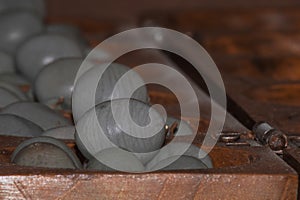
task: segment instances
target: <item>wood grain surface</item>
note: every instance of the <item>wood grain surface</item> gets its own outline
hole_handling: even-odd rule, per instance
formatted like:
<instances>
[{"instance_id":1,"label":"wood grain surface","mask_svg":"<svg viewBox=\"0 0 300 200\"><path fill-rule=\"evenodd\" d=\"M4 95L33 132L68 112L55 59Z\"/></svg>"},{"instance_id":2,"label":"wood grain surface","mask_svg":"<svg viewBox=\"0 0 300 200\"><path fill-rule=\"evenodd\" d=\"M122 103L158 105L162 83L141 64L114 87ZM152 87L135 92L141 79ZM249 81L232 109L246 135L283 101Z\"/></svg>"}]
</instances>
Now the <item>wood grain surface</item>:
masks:
<instances>
[{"instance_id":1,"label":"wood grain surface","mask_svg":"<svg viewBox=\"0 0 300 200\"><path fill-rule=\"evenodd\" d=\"M225 199L295 199L297 188L297 175L287 164L268 149L264 147L226 147L216 146L210 154L213 160L215 167L214 169L187 171L180 171L160 172L136 174L120 173L103 173L94 171L80 170L68 170L22 167L9 163L9 157L15 146L26 138L4 137L0 137L0 198L5 199L129 199L199 199L216 199L220 198ZM74 143L65 141L70 147L74 147Z\"/></svg>"},{"instance_id":2,"label":"wood grain surface","mask_svg":"<svg viewBox=\"0 0 300 200\"><path fill-rule=\"evenodd\" d=\"M150 21L154 24L160 25L186 32L195 38L208 52L216 63L222 74L227 91L229 95L258 121L261 120L269 121L289 134L298 134L300 131L298 124L299 119L297 118L300 113L300 99L299 92L300 70L299 65L300 45L298 24L300 17L299 13L300 7L296 6L287 8L279 8L270 6L265 8L231 9L196 9L185 11L179 11L175 13L161 13L161 15L150 13L144 13L141 18L140 23Z\"/></svg>"},{"instance_id":3,"label":"wood grain surface","mask_svg":"<svg viewBox=\"0 0 300 200\"><path fill-rule=\"evenodd\" d=\"M186 32L198 40L206 49L217 64L222 74L226 87L227 93L240 105L257 121L265 121L282 130L290 137L299 141L300 128L299 124L300 108L299 83L300 79L300 63L298 59L300 54L299 29L298 27L300 6L295 6L287 8L281 7L280 9L275 6L270 6L265 8L231 9L222 9L212 10L197 9L168 14L161 14L153 13L143 14L141 19L140 24L156 24ZM299 143L292 139L290 145L284 153L284 160L300 173L299 168L300 164L299 157Z\"/></svg>"}]
</instances>

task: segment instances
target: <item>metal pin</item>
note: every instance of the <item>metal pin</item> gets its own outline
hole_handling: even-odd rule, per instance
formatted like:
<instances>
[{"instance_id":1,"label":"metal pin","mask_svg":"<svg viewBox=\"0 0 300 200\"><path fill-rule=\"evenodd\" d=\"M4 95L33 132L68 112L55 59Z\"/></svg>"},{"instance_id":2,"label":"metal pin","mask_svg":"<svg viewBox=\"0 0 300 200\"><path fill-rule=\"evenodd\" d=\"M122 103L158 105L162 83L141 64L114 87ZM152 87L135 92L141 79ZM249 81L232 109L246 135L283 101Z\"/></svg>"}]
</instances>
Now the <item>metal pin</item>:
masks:
<instances>
[{"instance_id":1,"label":"metal pin","mask_svg":"<svg viewBox=\"0 0 300 200\"><path fill-rule=\"evenodd\" d=\"M226 133L221 133L220 137L220 141L227 143L235 142L240 139L240 133L230 132Z\"/></svg>"},{"instance_id":2,"label":"metal pin","mask_svg":"<svg viewBox=\"0 0 300 200\"><path fill-rule=\"evenodd\" d=\"M246 142L230 142L225 144L227 145L225 146L250 146L250 144Z\"/></svg>"}]
</instances>

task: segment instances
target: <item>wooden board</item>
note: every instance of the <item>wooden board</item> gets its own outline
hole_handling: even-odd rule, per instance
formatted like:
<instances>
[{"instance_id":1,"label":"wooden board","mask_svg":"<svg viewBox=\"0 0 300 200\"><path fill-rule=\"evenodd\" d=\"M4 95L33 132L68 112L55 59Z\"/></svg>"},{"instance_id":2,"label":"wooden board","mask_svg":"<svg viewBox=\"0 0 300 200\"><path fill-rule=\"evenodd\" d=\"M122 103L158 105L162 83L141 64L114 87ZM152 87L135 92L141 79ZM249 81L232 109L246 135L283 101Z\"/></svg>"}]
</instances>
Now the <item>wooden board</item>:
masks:
<instances>
[{"instance_id":1,"label":"wooden board","mask_svg":"<svg viewBox=\"0 0 300 200\"><path fill-rule=\"evenodd\" d=\"M263 147L228 147L216 146L210 154L216 168L207 170L182 171L159 172L138 174L118 173L104 173L92 171L78 170L65 170L22 167L9 163L9 157L17 144L21 142L25 138L5 137L0 138L0 198L7 199L80 199L160 199L216 199L220 198L225 199L295 199L297 194L297 186L298 182L296 173L276 155L268 149ZM66 142L71 148L75 145L71 142Z\"/></svg>"}]
</instances>

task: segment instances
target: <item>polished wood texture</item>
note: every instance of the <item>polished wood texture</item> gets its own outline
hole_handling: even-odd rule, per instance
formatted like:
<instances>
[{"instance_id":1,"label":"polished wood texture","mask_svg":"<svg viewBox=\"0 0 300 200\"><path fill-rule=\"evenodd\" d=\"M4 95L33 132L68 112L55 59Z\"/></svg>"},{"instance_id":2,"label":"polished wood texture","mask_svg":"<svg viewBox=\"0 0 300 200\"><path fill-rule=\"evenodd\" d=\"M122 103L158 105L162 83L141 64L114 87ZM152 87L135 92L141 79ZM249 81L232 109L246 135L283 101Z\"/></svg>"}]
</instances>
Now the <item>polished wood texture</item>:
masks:
<instances>
[{"instance_id":1,"label":"polished wood texture","mask_svg":"<svg viewBox=\"0 0 300 200\"><path fill-rule=\"evenodd\" d=\"M300 75L300 64L299 60L300 52L299 31L300 6L293 6L286 8L282 7L280 8L272 7L245 9L224 9L212 10L196 9L192 11L188 11L178 12L174 14L164 14L164 16L151 13L143 15L140 24L160 24L166 27L173 28L187 33L199 41L206 49L210 54L218 66L222 74L226 87L227 93L253 117L257 121L266 121L285 132L291 138L290 145L284 153L284 159L300 173L299 148L299 143L291 139L299 140L300 132L299 120L300 112L300 97L299 93Z\"/></svg>"},{"instance_id":2,"label":"polished wood texture","mask_svg":"<svg viewBox=\"0 0 300 200\"><path fill-rule=\"evenodd\" d=\"M163 14L159 15L156 13L143 14L140 21L141 25L149 23L176 29L187 33L196 39L200 44L204 46L216 63L223 76L227 91L231 97L257 120L264 120L269 122L290 134L300 134L299 124L300 104L299 86L300 82L300 45L299 30L300 6L286 8L278 8L274 7L245 9L216 9L218 10L197 9L169 14Z\"/></svg>"},{"instance_id":3,"label":"polished wood texture","mask_svg":"<svg viewBox=\"0 0 300 200\"><path fill-rule=\"evenodd\" d=\"M69 170L49 169L26 167L22 167L9 163L9 157L17 144L21 142L25 138L5 137L1 137L0 140L0 198L3 199L9 198L14 199L129 199L215 199L285 199L295 199L297 188L297 176L293 170L271 151L264 147L226 147L216 146L210 154L216 168L207 170L158 172L137 174L117 173L104 173L92 171L80 170ZM74 143L65 141L70 147L74 147Z\"/></svg>"}]
</instances>

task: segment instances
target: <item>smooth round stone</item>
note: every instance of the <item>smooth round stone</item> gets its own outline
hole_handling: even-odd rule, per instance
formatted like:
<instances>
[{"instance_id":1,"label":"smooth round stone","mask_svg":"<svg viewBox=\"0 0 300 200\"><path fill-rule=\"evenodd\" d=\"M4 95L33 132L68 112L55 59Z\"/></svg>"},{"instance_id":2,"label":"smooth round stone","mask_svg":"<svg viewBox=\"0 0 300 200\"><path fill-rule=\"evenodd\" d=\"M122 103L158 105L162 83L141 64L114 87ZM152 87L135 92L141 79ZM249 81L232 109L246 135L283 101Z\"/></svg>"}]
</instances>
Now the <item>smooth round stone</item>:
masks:
<instances>
[{"instance_id":1,"label":"smooth round stone","mask_svg":"<svg viewBox=\"0 0 300 200\"><path fill-rule=\"evenodd\" d=\"M43 34L32 38L23 43L18 50L16 57L17 67L24 76L33 82L40 70L48 64L57 60L61 58L74 57L82 57L83 53L77 43L70 39L60 35L52 34Z\"/></svg>"},{"instance_id":2,"label":"smooth round stone","mask_svg":"<svg viewBox=\"0 0 300 200\"><path fill-rule=\"evenodd\" d=\"M39 103L41 103L48 106L50 108L54 110L59 111L70 113L72 112L71 109L70 104L66 101L64 97L60 97L62 98L54 98L41 102Z\"/></svg>"},{"instance_id":3,"label":"smooth round stone","mask_svg":"<svg viewBox=\"0 0 300 200\"><path fill-rule=\"evenodd\" d=\"M49 64L42 69L38 75L34 83L34 88L35 94L38 100L43 103L51 101L55 104L59 101L59 99L63 98L63 102L64 106L67 109L71 110L71 98L74 87L74 83L77 72L83 60L84 59L78 58L63 58L65 59L60 59L56 61Z\"/></svg>"},{"instance_id":4,"label":"smooth round stone","mask_svg":"<svg viewBox=\"0 0 300 200\"><path fill-rule=\"evenodd\" d=\"M0 87L5 89L13 94L21 100L25 101L29 100L28 96L22 91L21 90L20 88L12 84L10 84L6 82L0 82Z\"/></svg>"},{"instance_id":5,"label":"smooth round stone","mask_svg":"<svg viewBox=\"0 0 300 200\"><path fill-rule=\"evenodd\" d=\"M96 165L100 165L99 164L97 160L97 159L90 154L84 146L80 139L79 140L78 135L75 130L75 137L76 143L80 150L80 151L86 158L91 160L92 162L90 163L95 163ZM160 151L158 150L156 151L155 151L144 153L133 153L134 156L144 165L145 165L154 158L154 156ZM97 167L94 168L97 169ZM102 167L104 167L103 165Z\"/></svg>"},{"instance_id":6,"label":"smooth round stone","mask_svg":"<svg viewBox=\"0 0 300 200\"><path fill-rule=\"evenodd\" d=\"M90 55L88 54L94 49L92 47L88 46L86 49L85 47L84 54L86 56ZM101 58L100 58L101 62L103 60L103 61L108 57L108 53L103 52L103 55L102 53L101 55L102 52L99 53ZM102 57L103 59L101 60Z\"/></svg>"},{"instance_id":7,"label":"smooth round stone","mask_svg":"<svg viewBox=\"0 0 300 200\"><path fill-rule=\"evenodd\" d=\"M33 95L33 93L31 85L29 81L28 81L23 77L17 74L11 73L6 73L4 74L0 74L0 82L4 82L14 86L18 87L19 90L25 94L27 100L33 101L34 100Z\"/></svg>"},{"instance_id":8,"label":"smooth round stone","mask_svg":"<svg viewBox=\"0 0 300 200\"><path fill-rule=\"evenodd\" d=\"M45 2L44 0L0 0L0 12L2 12L10 10L28 10L36 13L41 16L45 16L46 11L46 7Z\"/></svg>"},{"instance_id":9,"label":"smooth round stone","mask_svg":"<svg viewBox=\"0 0 300 200\"><path fill-rule=\"evenodd\" d=\"M68 24L51 24L46 27L46 31L49 33L59 34L69 38L73 40L77 43L78 43L82 50L84 51L88 48L88 44L86 40L83 37L81 32L79 28Z\"/></svg>"},{"instance_id":10,"label":"smooth round stone","mask_svg":"<svg viewBox=\"0 0 300 200\"><path fill-rule=\"evenodd\" d=\"M43 24L41 18L32 12L22 11L11 11L9 12L5 12L0 14L0 49L1 49L12 54L14 54L21 43L22 43L29 38L43 31Z\"/></svg>"},{"instance_id":11,"label":"smooth round stone","mask_svg":"<svg viewBox=\"0 0 300 200\"><path fill-rule=\"evenodd\" d=\"M0 75L4 73L14 73L16 71L15 66L14 60L12 56L9 54L2 51L0 51Z\"/></svg>"},{"instance_id":12,"label":"smooth round stone","mask_svg":"<svg viewBox=\"0 0 300 200\"><path fill-rule=\"evenodd\" d=\"M98 64L102 63L106 63L108 61L112 59L112 55L111 53L113 52L109 52L104 49L94 48L93 48L89 46L86 50L85 48L85 54L86 56L93 51L93 59L91 59L91 61L96 63Z\"/></svg>"},{"instance_id":13,"label":"smooth round stone","mask_svg":"<svg viewBox=\"0 0 300 200\"><path fill-rule=\"evenodd\" d=\"M94 154L104 149L115 146L137 154L141 154L144 160L149 159L145 153L149 153L148 157L153 157L153 153L161 147L165 140L165 136L164 121L161 115L154 109L148 110L151 108L148 104L132 99L129 102L129 110L130 116L126 116L127 104L127 99L118 99L112 101L117 112L113 115L112 107L110 101L105 102L97 105L95 109L97 116L93 115L93 108L89 111L80 119L76 125L76 131L75 138L77 146L84 156L88 159L92 158ZM114 119L121 119L121 124L117 123ZM140 129L136 128L136 125L141 127ZM97 124L94 123L99 123L101 130ZM129 120L133 119L133 123Z\"/></svg>"},{"instance_id":14,"label":"smooth round stone","mask_svg":"<svg viewBox=\"0 0 300 200\"><path fill-rule=\"evenodd\" d=\"M214 168L210 157L201 149L194 145L190 145L186 143L177 143L169 143L168 145L161 149L159 153L148 163L146 167L148 171L164 170L196 169L201 169Z\"/></svg>"},{"instance_id":15,"label":"smooth round stone","mask_svg":"<svg viewBox=\"0 0 300 200\"><path fill-rule=\"evenodd\" d=\"M81 169L82 165L78 158L68 146L62 142L53 138L47 137L38 137L27 140L23 142L17 147L13 153L11 158L11 162L18 164L16 165L25 166L37 167L54 168L77 169Z\"/></svg>"},{"instance_id":16,"label":"smooth round stone","mask_svg":"<svg viewBox=\"0 0 300 200\"><path fill-rule=\"evenodd\" d=\"M12 85L16 86L18 89L19 90L25 94L27 99L32 100L34 100L33 96L30 82L28 81L23 77L17 74L13 73L3 73L5 74L0 74L0 82L4 82L9 84Z\"/></svg>"},{"instance_id":17,"label":"smooth round stone","mask_svg":"<svg viewBox=\"0 0 300 200\"><path fill-rule=\"evenodd\" d=\"M101 71L99 70L103 69L104 65L98 65L92 68L83 74L77 81L73 92L77 95L72 99L76 105L81 104L74 110L73 108L73 115L75 121L79 120L89 109L93 108L95 104L99 104L106 101L117 99L126 98L134 86L142 86L134 92L131 98L139 100L143 102L148 102L149 98L145 84L141 77L134 71L125 79L121 83L119 88L115 89L115 92L113 96L113 91L116 84L123 75L131 69L121 64L113 63L106 69L99 81ZM90 94L84 94L90 92L91 85L95 80L98 84L95 95L95 99L86 98Z\"/></svg>"},{"instance_id":18,"label":"smooth round stone","mask_svg":"<svg viewBox=\"0 0 300 200\"><path fill-rule=\"evenodd\" d=\"M30 88L30 82L25 79L25 78L20 75L13 73L2 73L4 74L0 74L0 82L5 82L16 86L20 88L26 87Z\"/></svg>"},{"instance_id":19,"label":"smooth round stone","mask_svg":"<svg viewBox=\"0 0 300 200\"><path fill-rule=\"evenodd\" d=\"M13 103L21 101L21 99L17 97L17 96L6 89L1 87L0 88L0 108L3 108Z\"/></svg>"},{"instance_id":20,"label":"smooth round stone","mask_svg":"<svg viewBox=\"0 0 300 200\"><path fill-rule=\"evenodd\" d=\"M186 121L172 117L167 117L166 124L168 127L168 133L169 135L172 131L172 134L177 135L183 136L188 135L193 135L193 130L189 124ZM174 130L171 130L171 129L173 125L177 125L176 126Z\"/></svg>"},{"instance_id":21,"label":"smooth round stone","mask_svg":"<svg viewBox=\"0 0 300 200\"><path fill-rule=\"evenodd\" d=\"M144 165L138 160L138 158L131 153L117 148L109 148L101 151L95 155L95 157L88 162L87 169L93 170L106 171L114 171L133 172L143 172L145 169Z\"/></svg>"},{"instance_id":22,"label":"smooth round stone","mask_svg":"<svg viewBox=\"0 0 300 200\"><path fill-rule=\"evenodd\" d=\"M145 165L151 161L158 152L159 154L159 150L156 150L156 151L145 153L134 153L135 156L141 161L143 165Z\"/></svg>"},{"instance_id":23,"label":"smooth round stone","mask_svg":"<svg viewBox=\"0 0 300 200\"><path fill-rule=\"evenodd\" d=\"M80 30L76 27L68 24L51 24L46 26L46 31L49 33L56 33L64 35L68 37L77 37L81 35L81 34Z\"/></svg>"},{"instance_id":24,"label":"smooth round stone","mask_svg":"<svg viewBox=\"0 0 300 200\"><path fill-rule=\"evenodd\" d=\"M26 119L38 125L44 130L46 130L63 126L67 126L72 125L70 121L62 116L62 115L55 111L42 104L37 103L33 102L18 102L9 105L6 107L2 109L1 114L13 114Z\"/></svg>"},{"instance_id":25,"label":"smooth round stone","mask_svg":"<svg viewBox=\"0 0 300 200\"><path fill-rule=\"evenodd\" d=\"M31 85L32 84L23 77L17 74L7 73L5 74L0 74L0 82L8 83L8 84L12 85L16 88L17 86L18 90L17 88L18 93L22 92L23 93L22 96L26 95L25 96L25 99L24 97L21 99L33 101L34 100L33 93Z\"/></svg>"},{"instance_id":26,"label":"smooth round stone","mask_svg":"<svg viewBox=\"0 0 300 200\"><path fill-rule=\"evenodd\" d=\"M157 168L163 168L160 170L191 170L202 169L206 169L208 168L201 160L194 157L188 156L183 155L178 158L177 156L171 157L161 161L158 165L154 166ZM172 163L166 167L162 167L168 164L168 163L172 162ZM171 161L175 161L173 162Z\"/></svg>"},{"instance_id":27,"label":"smooth round stone","mask_svg":"<svg viewBox=\"0 0 300 200\"><path fill-rule=\"evenodd\" d=\"M12 136L29 137L33 137L40 136L42 133L42 129L37 125L28 120L25 119L11 114L0 114L0 134L3 135Z\"/></svg>"},{"instance_id":28,"label":"smooth round stone","mask_svg":"<svg viewBox=\"0 0 300 200\"><path fill-rule=\"evenodd\" d=\"M75 134L76 130L74 126L63 126L65 127L61 127L50 129L42 133L42 136L46 136L51 137L58 139L70 140L74 140L75 138Z\"/></svg>"}]
</instances>

